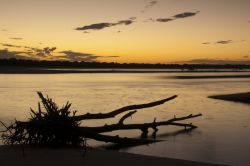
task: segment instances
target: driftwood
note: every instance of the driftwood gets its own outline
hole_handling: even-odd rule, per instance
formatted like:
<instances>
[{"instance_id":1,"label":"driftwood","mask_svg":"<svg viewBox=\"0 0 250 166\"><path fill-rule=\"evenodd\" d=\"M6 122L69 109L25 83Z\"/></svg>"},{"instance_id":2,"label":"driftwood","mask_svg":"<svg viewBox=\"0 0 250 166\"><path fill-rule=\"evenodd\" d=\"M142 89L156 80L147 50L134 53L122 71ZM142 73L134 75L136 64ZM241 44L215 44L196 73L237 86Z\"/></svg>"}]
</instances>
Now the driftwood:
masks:
<instances>
[{"instance_id":1,"label":"driftwood","mask_svg":"<svg viewBox=\"0 0 250 166\"><path fill-rule=\"evenodd\" d=\"M38 111L31 110L31 118L27 121L18 121L7 127L2 121L1 123L6 129L3 133L2 137L5 144L19 144L42 145L74 145L78 146L84 144L86 138L94 139L98 141L109 142L125 145L142 144L147 144L159 141L160 140L145 139L148 133L148 129L152 128L155 134L159 129L156 127L169 125L182 127L188 130L198 127L190 123L181 123L181 121L198 117L203 115L200 114L184 116L179 118L175 117L171 119L163 121L156 121L156 117L151 123L135 124L124 124L125 120L135 114L138 110L146 108L153 107L163 104L176 98L176 95L165 99L144 104L132 105L126 106L107 113L103 113L93 114L89 113L76 116L76 111L70 111L71 104L68 102L60 109L50 97L44 97L42 93L38 92L39 97L45 110L44 112L39 102L38 105ZM102 119L112 118L126 112L128 112L121 117L119 121L115 124L113 124L94 127L81 126L80 123L85 120ZM142 131L142 136L144 139L129 138L117 136L105 135L102 133L116 131L118 130L138 130Z\"/></svg>"},{"instance_id":2,"label":"driftwood","mask_svg":"<svg viewBox=\"0 0 250 166\"><path fill-rule=\"evenodd\" d=\"M154 107L165 103L176 98L177 96L178 95L174 95L174 96L161 100L149 103L136 105L132 105L126 106L110 112L108 113L103 113L95 114L87 113L83 115L73 117L72 119L78 121L84 120L99 119L103 119L112 118L119 114L120 114L127 111L134 110L142 109L152 107Z\"/></svg>"}]
</instances>

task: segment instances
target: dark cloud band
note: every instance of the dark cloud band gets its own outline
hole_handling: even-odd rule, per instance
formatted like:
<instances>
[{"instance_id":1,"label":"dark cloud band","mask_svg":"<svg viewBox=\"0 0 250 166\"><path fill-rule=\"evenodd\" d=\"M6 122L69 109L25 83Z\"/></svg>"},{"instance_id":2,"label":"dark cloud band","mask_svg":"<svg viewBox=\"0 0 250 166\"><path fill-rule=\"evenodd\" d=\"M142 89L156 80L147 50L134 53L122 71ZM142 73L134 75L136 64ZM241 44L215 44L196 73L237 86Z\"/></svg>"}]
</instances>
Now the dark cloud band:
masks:
<instances>
[{"instance_id":1,"label":"dark cloud band","mask_svg":"<svg viewBox=\"0 0 250 166\"><path fill-rule=\"evenodd\" d=\"M59 57L65 60L74 61L78 61L93 62L98 61L98 58L116 58L120 56L101 56L85 53L77 52L69 50L67 51L58 52L63 54L65 55Z\"/></svg>"},{"instance_id":2,"label":"dark cloud band","mask_svg":"<svg viewBox=\"0 0 250 166\"><path fill-rule=\"evenodd\" d=\"M215 42L213 43L215 44L220 44L224 45L228 44L237 43L244 42L245 40L238 41L230 40L220 40ZM205 45L214 44L210 42L209 42L203 42L205 43L201 43Z\"/></svg>"},{"instance_id":3,"label":"dark cloud band","mask_svg":"<svg viewBox=\"0 0 250 166\"><path fill-rule=\"evenodd\" d=\"M150 1L144 8L141 12L142 13L144 13L149 9L155 6L158 2L156 1Z\"/></svg>"},{"instance_id":4,"label":"dark cloud band","mask_svg":"<svg viewBox=\"0 0 250 166\"><path fill-rule=\"evenodd\" d=\"M221 65L230 64L250 64L250 61L248 60L236 60L220 59L195 59L188 61L176 62L174 63L179 63L194 64L217 64Z\"/></svg>"},{"instance_id":5,"label":"dark cloud band","mask_svg":"<svg viewBox=\"0 0 250 166\"><path fill-rule=\"evenodd\" d=\"M14 38L10 38L10 39L15 40L23 40L23 38L15 37Z\"/></svg>"},{"instance_id":6,"label":"dark cloud band","mask_svg":"<svg viewBox=\"0 0 250 166\"><path fill-rule=\"evenodd\" d=\"M178 19L182 19L195 16L199 13L201 12L199 11L195 12L186 12L174 15L174 16L167 18L158 18L155 20L153 21L162 22L168 22L173 21Z\"/></svg>"},{"instance_id":7,"label":"dark cloud band","mask_svg":"<svg viewBox=\"0 0 250 166\"><path fill-rule=\"evenodd\" d=\"M82 27L78 27L74 30L80 30L84 31L93 30L100 30L110 27L121 25L132 25L130 24L134 23L134 21L136 18L137 17L132 17L126 20L121 20L117 22L113 23L99 23L88 25Z\"/></svg>"},{"instance_id":8,"label":"dark cloud band","mask_svg":"<svg viewBox=\"0 0 250 166\"><path fill-rule=\"evenodd\" d=\"M7 47L17 48L21 48L22 46L10 44L4 43L0 43L2 46Z\"/></svg>"}]
</instances>

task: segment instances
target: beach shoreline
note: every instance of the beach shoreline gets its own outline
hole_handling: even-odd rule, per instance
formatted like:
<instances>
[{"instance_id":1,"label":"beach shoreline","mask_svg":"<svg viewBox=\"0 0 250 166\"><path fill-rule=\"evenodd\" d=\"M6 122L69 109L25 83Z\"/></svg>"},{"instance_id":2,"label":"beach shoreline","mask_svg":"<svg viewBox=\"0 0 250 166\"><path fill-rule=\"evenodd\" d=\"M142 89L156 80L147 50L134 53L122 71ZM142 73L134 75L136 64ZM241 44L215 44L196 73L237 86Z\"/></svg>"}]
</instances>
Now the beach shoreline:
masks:
<instances>
[{"instance_id":1,"label":"beach shoreline","mask_svg":"<svg viewBox=\"0 0 250 166\"><path fill-rule=\"evenodd\" d=\"M32 166L57 165L64 166L69 165L76 166L85 165L98 166L102 165L117 166L140 165L149 166L155 165L158 166L165 165L178 166L182 165L189 166L212 166L218 164L213 164L191 161L175 159L168 158L164 158L148 156L111 151L90 148L89 147L85 153L84 149L78 148L35 148L25 147L22 151L22 147L12 146L0 146L0 164L3 166Z\"/></svg>"}]
</instances>

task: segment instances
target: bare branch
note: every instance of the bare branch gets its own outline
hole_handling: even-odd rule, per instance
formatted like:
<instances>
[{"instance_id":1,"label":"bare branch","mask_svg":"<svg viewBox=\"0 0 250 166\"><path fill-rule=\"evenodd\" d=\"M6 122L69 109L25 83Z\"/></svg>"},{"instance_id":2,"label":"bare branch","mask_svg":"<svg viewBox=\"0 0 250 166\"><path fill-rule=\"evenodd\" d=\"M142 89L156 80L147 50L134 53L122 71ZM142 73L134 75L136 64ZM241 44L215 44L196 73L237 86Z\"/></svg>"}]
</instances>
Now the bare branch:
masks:
<instances>
[{"instance_id":1,"label":"bare branch","mask_svg":"<svg viewBox=\"0 0 250 166\"><path fill-rule=\"evenodd\" d=\"M124 124L123 123L126 119L130 117L138 111L132 111L126 114L120 119L118 123L120 124Z\"/></svg>"},{"instance_id":2,"label":"bare branch","mask_svg":"<svg viewBox=\"0 0 250 166\"><path fill-rule=\"evenodd\" d=\"M161 100L144 104L132 105L126 106L110 112L108 113L104 113L92 114L88 113L86 114L73 117L72 116L72 120L77 121L85 120L96 119L105 119L115 117L117 115L127 111L134 110L142 109L146 108L153 107L164 104L165 103L176 98L177 96L178 95L174 95L174 96Z\"/></svg>"},{"instance_id":3,"label":"bare branch","mask_svg":"<svg viewBox=\"0 0 250 166\"><path fill-rule=\"evenodd\" d=\"M123 124L117 123L119 124L106 125L98 127L80 127L80 128L83 132L86 131L92 131L98 133L109 132L117 130L128 130L137 129L143 131L145 131L151 128L155 130L158 126L172 125L185 127L186 128L195 128L197 127L191 124L175 123L178 121L180 121L195 118L203 115L201 114L194 115L190 114L190 115L183 117L170 119L170 120L158 122L155 121L151 123L137 124Z\"/></svg>"},{"instance_id":4,"label":"bare branch","mask_svg":"<svg viewBox=\"0 0 250 166\"><path fill-rule=\"evenodd\" d=\"M83 137L88 138L90 138L98 141L109 142L120 144L126 145L130 144L137 145L148 144L156 142L159 142L159 140L142 139L131 138L123 137L119 137L119 135L115 136L105 135L98 133L97 133L90 131L83 132L79 131L81 132Z\"/></svg>"},{"instance_id":5,"label":"bare branch","mask_svg":"<svg viewBox=\"0 0 250 166\"><path fill-rule=\"evenodd\" d=\"M0 132L4 132L8 131L8 127L1 121L0 122L6 129L5 131L0 131Z\"/></svg>"}]
</instances>

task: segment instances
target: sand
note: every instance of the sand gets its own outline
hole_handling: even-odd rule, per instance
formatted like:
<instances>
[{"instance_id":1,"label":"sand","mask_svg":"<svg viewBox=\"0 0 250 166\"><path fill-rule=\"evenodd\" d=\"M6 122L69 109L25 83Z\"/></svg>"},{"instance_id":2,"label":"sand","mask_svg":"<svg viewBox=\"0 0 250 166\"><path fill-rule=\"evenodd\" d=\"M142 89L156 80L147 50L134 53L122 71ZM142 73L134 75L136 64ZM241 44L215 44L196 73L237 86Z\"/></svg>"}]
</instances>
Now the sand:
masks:
<instances>
[{"instance_id":1,"label":"sand","mask_svg":"<svg viewBox=\"0 0 250 166\"><path fill-rule=\"evenodd\" d=\"M237 93L233 94L219 95L209 96L209 98L222 100L229 101L239 102L243 103L250 104L250 92L245 92L247 93Z\"/></svg>"},{"instance_id":2,"label":"sand","mask_svg":"<svg viewBox=\"0 0 250 166\"><path fill-rule=\"evenodd\" d=\"M111 151L92 149L88 149L84 156L84 149L74 148L62 148L58 149L40 148L24 148L24 156L21 147L0 146L0 165L3 166L130 166L168 166L166 165L175 166L212 166L216 164L211 164L191 161L179 160L178 159L162 158L146 156Z\"/></svg>"}]
</instances>

